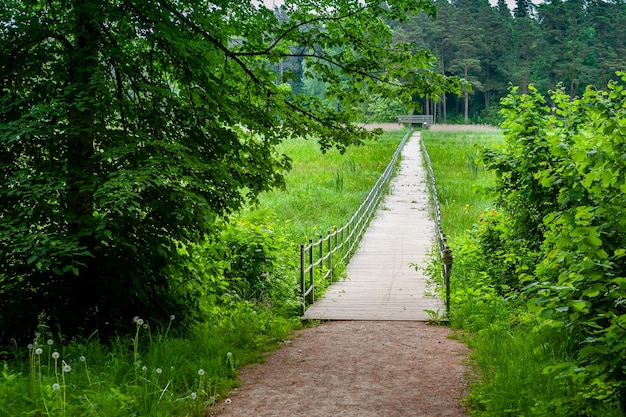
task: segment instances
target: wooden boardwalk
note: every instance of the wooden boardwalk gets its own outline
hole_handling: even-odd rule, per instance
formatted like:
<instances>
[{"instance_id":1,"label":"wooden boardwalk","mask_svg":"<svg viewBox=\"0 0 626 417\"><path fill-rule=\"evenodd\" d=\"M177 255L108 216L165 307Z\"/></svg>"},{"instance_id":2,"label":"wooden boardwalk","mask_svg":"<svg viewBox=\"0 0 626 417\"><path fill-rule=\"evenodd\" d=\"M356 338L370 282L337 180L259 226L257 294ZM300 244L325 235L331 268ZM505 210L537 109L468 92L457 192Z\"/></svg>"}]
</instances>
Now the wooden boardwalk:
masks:
<instances>
[{"instance_id":1,"label":"wooden boardwalk","mask_svg":"<svg viewBox=\"0 0 626 417\"><path fill-rule=\"evenodd\" d=\"M389 193L382 202L363 237L358 249L347 266L347 278L331 285L324 297L317 300L304 314L304 319L335 320L396 320L427 321L429 316L426 310L445 312L445 306L439 297L430 295L431 289L427 288L427 278L423 271L436 239L436 225L431 213L426 171L422 163L419 132L415 132L404 147L398 172L391 181ZM419 265L418 271L412 264Z\"/></svg>"}]
</instances>

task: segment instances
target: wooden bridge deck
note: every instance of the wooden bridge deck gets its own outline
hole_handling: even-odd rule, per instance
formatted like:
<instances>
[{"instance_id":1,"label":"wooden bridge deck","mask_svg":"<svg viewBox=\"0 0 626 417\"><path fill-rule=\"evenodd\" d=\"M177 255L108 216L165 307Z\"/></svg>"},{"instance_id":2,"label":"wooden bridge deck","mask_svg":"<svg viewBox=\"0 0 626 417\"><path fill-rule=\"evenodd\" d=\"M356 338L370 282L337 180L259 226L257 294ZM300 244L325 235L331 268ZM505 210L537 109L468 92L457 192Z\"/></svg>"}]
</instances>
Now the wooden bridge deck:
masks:
<instances>
[{"instance_id":1,"label":"wooden bridge deck","mask_svg":"<svg viewBox=\"0 0 626 417\"><path fill-rule=\"evenodd\" d=\"M317 300L304 314L304 319L335 320L397 320L426 321L429 317L425 310L444 312L445 306L439 297L430 295L426 277L423 270L436 240L436 226L431 214L426 170L423 166L420 145L420 133L415 131L404 147L398 172L391 182L389 193L384 199L380 206L347 268L347 278L331 285L324 297ZM410 264L418 264L418 270Z\"/></svg>"}]
</instances>

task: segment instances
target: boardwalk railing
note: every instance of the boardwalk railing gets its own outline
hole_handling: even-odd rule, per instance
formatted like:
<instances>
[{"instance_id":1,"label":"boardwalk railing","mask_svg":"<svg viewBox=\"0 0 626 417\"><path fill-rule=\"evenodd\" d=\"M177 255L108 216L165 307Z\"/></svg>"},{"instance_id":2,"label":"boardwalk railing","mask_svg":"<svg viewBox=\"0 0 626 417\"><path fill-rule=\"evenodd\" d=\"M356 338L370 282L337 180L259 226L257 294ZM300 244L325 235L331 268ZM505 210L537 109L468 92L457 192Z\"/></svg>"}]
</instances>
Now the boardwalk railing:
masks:
<instances>
[{"instance_id":1,"label":"boardwalk railing","mask_svg":"<svg viewBox=\"0 0 626 417\"><path fill-rule=\"evenodd\" d=\"M422 154L427 164L429 186L432 196L434 213L437 231L437 241L440 254L440 258L442 263L442 278L445 291L445 298L446 312L449 316L450 306L450 278L453 261L453 254L447 243L447 239L441 224L441 214L438 200L434 173L431 162L424 140L421 140L421 144Z\"/></svg>"},{"instance_id":2,"label":"boardwalk railing","mask_svg":"<svg viewBox=\"0 0 626 417\"><path fill-rule=\"evenodd\" d=\"M346 265L355 251L368 225L385 193L394 171L401 152L412 132L410 130L403 138L396 150L391 160L361 205L347 223L315 241L310 239L308 244L300 244L300 282L302 302L301 308L302 315L308 305L313 304L316 282L326 282L332 285L335 270L338 265Z\"/></svg>"}]
</instances>

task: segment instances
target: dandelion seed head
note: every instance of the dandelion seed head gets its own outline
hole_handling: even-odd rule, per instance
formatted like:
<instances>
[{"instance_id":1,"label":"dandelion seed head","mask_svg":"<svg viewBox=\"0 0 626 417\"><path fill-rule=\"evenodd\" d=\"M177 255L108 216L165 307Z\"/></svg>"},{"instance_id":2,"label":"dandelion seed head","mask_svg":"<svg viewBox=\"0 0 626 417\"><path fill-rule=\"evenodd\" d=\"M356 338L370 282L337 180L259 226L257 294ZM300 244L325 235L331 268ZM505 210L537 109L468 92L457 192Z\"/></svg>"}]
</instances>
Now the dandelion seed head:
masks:
<instances>
[{"instance_id":1,"label":"dandelion seed head","mask_svg":"<svg viewBox=\"0 0 626 417\"><path fill-rule=\"evenodd\" d=\"M175 369L174 365L173 367L172 365L170 368L171 371L174 371Z\"/></svg>"},{"instance_id":2,"label":"dandelion seed head","mask_svg":"<svg viewBox=\"0 0 626 417\"><path fill-rule=\"evenodd\" d=\"M198 373L199 376L203 376L205 373L206 372L202 369L200 369L199 368Z\"/></svg>"},{"instance_id":3,"label":"dandelion seed head","mask_svg":"<svg viewBox=\"0 0 626 417\"><path fill-rule=\"evenodd\" d=\"M47 343L48 346L52 346L54 343L55 342L51 339L48 339L46 343Z\"/></svg>"},{"instance_id":4,"label":"dandelion seed head","mask_svg":"<svg viewBox=\"0 0 626 417\"><path fill-rule=\"evenodd\" d=\"M53 359L58 360L60 356L59 352L55 351L56 352L53 352L51 356L52 356Z\"/></svg>"},{"instance_id":5,"label":"dandelion seed head","mask_svg":"<svg viewBox=\"0 0 626 417\"><path fill-rule=\"evenodd\" d=\"M231 404L232 402L232 400L230 398L226 398L228 399L225 399L224 403L227 404Z\"/></svg>"},{"instance_id":6,"label":"dandelion seed head","mask_svg":"<svg viewBox=\"0 0 626 417\"><path fill-rule=\"evenodd\" d=\"M158 375L162 374L163 370L161 368L158 368L157 367L156 372Z\"/></svg>"},{"instance_id":7,"label":"dandelion seed head","mask_svg":"<svg viewBox=\"0 0 626 417\"><path fill-rule=\"evenodd\" d=\"M148 327L148 324L146 323L145 323L141 326L145 329L149 328Z\"/></svg>"},{"instance_id":8,"label":"dandelion seed head","mask_svg":"<svg viewBox=\"0 0 626 417\"><path fill-rule=\"evenodd\" d=\"M65 364L63 368L63 372L67 373L71 372L71 368L72 369L70 365L69 364Z\"/></svg>"},{"instance_id":9,"label":"dandelion seed head","mask_svg":"<svg viewBox=\"0 0 626 417\"><path fill-rule=\"evenodd\" d=\"M138 326L142 326L144 324L144 320L140 318L138 318L136 322L136 323Z\"/></svg>"},{"instance_id":10,"label":"dandelion seed head","mask_svg":"<svg viewBox=\"0 0 626 417\"><path fill-rule=\"evenodd\" d=\"M36 356L37 355L41 355L43 353L43 349L39 348L38 347L35 351Z\"/></svg>"},{"instance_id":11,"label":"dandelion seed head","mask_svg":"<svg viewBox=\"0 0 626 417\"><path fill-rule=\"evenodd\" d=\"M41 335L41 333L39 332L35 332L35 337L36 339L40 337Z\"/></svg>"},{"instance_id":12,"label":"dandelion seed head","mask_svg":"<svg viewBox=\"0 0 626 417\"><path fill-rule=\"evenodd\" d=\"M27 346L28 349L31 350L35 347L34 346L32 343L29 343Z\"/></svg>"},{"instance_id":13,"label":"dandelion seed head","mask_svg":"<svg viewBox=\"0 0 626 417\"><path fill-rule=\"evenodd\" d=\"M227 352L226 356L229 358L232 357L232 352Z\"/></svg>"},{"instance_id":14,"label":"dandelion seed head","mask_svg":"<svg viewBox=\"0 0 626 417\"><path fill-rule=\"evenodd\" d=\"M58 391L60 389L60 385L57 383L53 383L52 386L52 390L54 391Z\"/></svg>"},{"instance_id":15,"label":"dandelion seed head","mask_svg":"<svg viewBox=\"0 0 626 417\"><path fill-rule=\"evenodd\" d=\"M174 321L175 319L175 315L171 314L173 315L170 315L170 321Z\"/></svg>"},{"instance_id":16,"label":"dandelion seed head","mask_svg":"<svg viewBox=\"0 0 626 417\"><path fill-rule=\"evenodd\" d=\"M134 316L132 320L134 322L132 323L137 323L140 318L139 316Z\"/></svg>"},{"instance_id":17,"label":"dandelion seed head","mask_svg":"<svg viewBox=\"0 0 626 417\"><path fill-rule=\"evenodd\" d=\"M79 360L82 362L85 362L86 361L86 357L84 356L80 356Z\"/></svg>"},{"instance_id":18,"label":"dandelion seed head","mask_svg":"<svg viewBox=\"0 0 626 417\"><path fill-rule=\"evenodd\" d=\"M197 393L196 392L192 392L190 396L192 400L196 400L197 396Z\"/></svg>"},{"instance_id":19,"label":"dandelion seed head","mask_svg":"<svg viewBox=\"0 0 626 417\"><path fill-rule=\"evenodd\" d=\"M144 365L142 368L142 372L143 370L144 372L148 370L147 366Z\"/></svg>"}]
</instances>

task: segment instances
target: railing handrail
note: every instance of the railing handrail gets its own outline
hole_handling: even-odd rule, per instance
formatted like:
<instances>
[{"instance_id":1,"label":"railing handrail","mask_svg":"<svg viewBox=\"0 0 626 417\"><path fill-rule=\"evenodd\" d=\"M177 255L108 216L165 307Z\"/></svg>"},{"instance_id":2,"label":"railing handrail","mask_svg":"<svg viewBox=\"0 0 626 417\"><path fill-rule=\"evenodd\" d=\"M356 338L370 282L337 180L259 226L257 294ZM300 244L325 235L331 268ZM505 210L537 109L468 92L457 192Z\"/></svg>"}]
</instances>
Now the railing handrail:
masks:
<instances>
[{"instance_id":1,"label":"railing handrail","mask_svg":"<svg viewBox=\"0 0 626 417\"><path fill-rule=\"evenodd\" d=\"M445 290L445 298L446 312L449 317L450 309L450 277L454 258L451 250L448 245L446 236L441 225L441 213L438 199L434 172L432 166L431 160L426 147L425 142L422 137L421 146L423 158L426 162L428 173L429 186L431 193L433 204L433 209L437 231L437 240L439 249L440 259L442 263L442 277Z\"/></svg>"},{"instance_id":2,"label":"railing handrail","mask_svg":"<svg viewBox=\"0 0 626 417\"><path fill-rule=\"evenodd\" d=\"M330 232L325 236L321 235L317 241L309 240L308 244L300 244L300 269L301 305L301 315L305 312L306 306L314 303L315 277L315 268L319 268L322 278L332 284L333 280L333 272L336 265L348 263L367 227L385 193L384 189L389 183L396 166L398 158L413 130L410 129L397 147L389 163L357 210L344 225ZM323 251L326 244L326 252Z\"/></svg>"}]
</instances>

